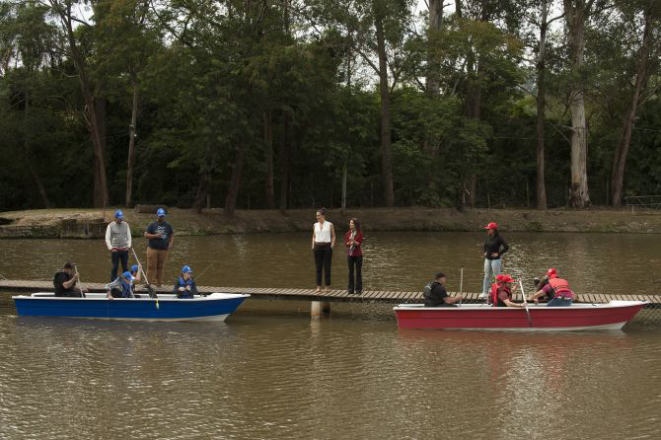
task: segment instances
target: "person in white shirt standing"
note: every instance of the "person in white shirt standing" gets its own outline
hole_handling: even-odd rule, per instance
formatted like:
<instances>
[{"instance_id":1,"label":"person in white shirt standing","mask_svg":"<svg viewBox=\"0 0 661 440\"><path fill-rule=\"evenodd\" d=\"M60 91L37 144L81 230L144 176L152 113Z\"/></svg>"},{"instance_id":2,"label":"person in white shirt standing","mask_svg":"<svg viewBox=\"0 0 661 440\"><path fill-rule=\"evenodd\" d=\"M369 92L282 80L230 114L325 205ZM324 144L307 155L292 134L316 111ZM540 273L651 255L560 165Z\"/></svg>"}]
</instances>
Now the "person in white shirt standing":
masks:
<instances>
[{"instance_id":1,"label":"person in white shirt standing","mask_svg":"<svg viewBox=\"0 0 661 440\"><path fill-rule=\"evenodd\" d=\"M325 281L325 291L329 291L331 283L331 271L332 253L336 238L334 227L332 223L326 221L326 208L321 208L316 212L317 222L313 225L312 248L315 259L317 292L321 292L322 278L322 269L323 269Z\"/></svg>"},{"instance_id":2,"label":"person in white shirt standing","mask_svg":"<svg viewBox=\"0 0 661 440\"><path fill-rule=\"evenodd\" d=\"M122 272L126 272L128 268L129 251L132 246L131 233L128 223L124 221L124 216L121 210L115 211L115 221L111 222L107 227L105 237L106 244L108 249L111 253L112 268L111 273L111 282L117 279L118 268L120 261L122 266Z\"/></svg>"}]
</instances>

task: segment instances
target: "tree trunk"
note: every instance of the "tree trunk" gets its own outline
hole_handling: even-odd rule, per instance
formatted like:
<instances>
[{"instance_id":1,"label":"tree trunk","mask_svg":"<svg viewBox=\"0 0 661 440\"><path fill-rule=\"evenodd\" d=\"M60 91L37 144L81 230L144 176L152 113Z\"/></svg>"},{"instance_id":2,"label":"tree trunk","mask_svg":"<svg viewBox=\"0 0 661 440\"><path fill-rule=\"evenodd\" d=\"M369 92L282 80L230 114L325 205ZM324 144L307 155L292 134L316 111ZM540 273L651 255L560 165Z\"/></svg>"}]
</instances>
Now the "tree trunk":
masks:
<instances>
[{"instance_id":1,"label":"tree trunk","mask_svg":"<svg viewBox=\"0 0 661 440\"><path fill-rule=\"evenodd\" d=\"M209 208L208 187L209 178L205 173L201 173L196 194L193 205L193 210L198 213L201 213L206 203L208 209Z\"/></svg>"},{"instance_id":2,"label":"tree trunk","mask_svg":"<svg viewBox=\"0 0 661 440\"><path fill-rule=\"evenodd\" d=\"M649 59L649 49L651 37L652 14L648 7L645 11L645 24L642 42L637 59L636 79L632 98L623 121L623 129L622 136L614 155L613 161L611 181L612 193L612 205L616 207L620 207L622 202L623 186L626 162L634 125L641 92L648 76L647 67Z\"/></svg>"},{"instance_id":3,"label":"tree trunk","mask_svg":"<svg viewBox=\"0 0 661 440\"><path fill-rule=\"evenodd\" d=\"M272 111L270 108L264 111L263 119L264 127L264 143L266 164L265 187L265 195L267 208L273 209L275 205L274 194L274 166L273 143L273 128Z\"/></svg>"},{"instance_id":4,"label":"tree trunk","mask_svg":"<svg viewBox=\"0 0 661 440\"><path fill-rule=\"evenodd\" d=\"M439 63L436 62L433 55L434 47L436 42L434 37L441 31L443 14L443 0L429 0L429 15L428 32L427 65L426 92L430 98L434 98L438 97L440 89L440 80Z\"/></svg>"},{"instance_id":5,"label":"tree trunk","mask_svg":"<svg viewBox=\"0 0 661 440\"><path fill-rule=\"evenodd\" d=\"M426 93L429 100L433 101L438 99L440 91L440 66L434 55L434 48L437 44L436 37L440 32L442 26L443 8L443 4L442 0L429 0L429 16L428 33L427 64ZM428 132L425 136L423 149L432 159L436 159L439 155L440 151L440 139L437 134ZM438 191L437 183L439 182L438 174L431 168L427 174L427 188L430 197L428 201L434 204L439 203L432 194Z\"/></svg>"},{"instance_id":6,"label":"tree trunk","mask_svg":"<svg viewBox=\"0 0 661 440\"><path fill-rule=\"evenodd\" d=\"M540 38L537 65L537 87L538 91L537 98L537 141L536 156L537 171L536 188L537 210L547 210L547 203L545 183L545 145L544 141L545 131L545 107L546 103L545 98L546 90L545 77L546 71L545 60L546 38L548 26L548 0L542 0L542 6L540 25Z\"/></svg>"},{"instance_id":7,"label":"tree trunk","mask_svg":"<svg viewBox=\"0 0 661 440\"><path fill-rule=\"evenodd\" d=\"M242 139L237 146L235 159L232 168L228 193L226 199L224 212L227 216L232 217L235 211L239 192L242 173L244 154L245 156L245 149L244 142Z\"/></svg>"},{"instance_id":8,"label":"tree trunk","mask_svg":"<svg viewBox=\"0 0 661 440\"><path fill-rule=\"evenodd\" d=\"M570 109L572 120L571 153L571 185L569 199L570 207L585 208L590 206L587 173L587 156L588 152L584 94L584 86L580 77L580 73L584 60L585 38L585 23L588 13L585 8L585 0L564 0L565 16L567 23L571 68L575 78L580 78L575 80L570 93Z\"/></svg>"},{"instance_id":9,"label":"tree trunk","mask_svg":"<svg viewBox=\"0 0 661 440\"><path fill-rule=\"evenodd\" d=\"M42 181L35 169L33 159L32 161L30 134L30 129L29 110L30 104L28 92L26 90L25 95L24 122L24 155L27 168L37 188L45 208L51 208L52 206Z\"/></svg>"},{"instance_id":10,"label":"tree trunk","mask_svg":"<svg viewBox=\"0 0 661 440\"><path fill-rule=\"evenodd\" d=\"M473 81L469 81L466 109L467 118L479 120L481 116L481 87ZM475 172L475 164L472 164L469 168L463 183L463 200L465 204L465 207L474 208L476 199L475 195L477 178Z\"/></svg>"},{"instance_id":11,"label":"tree trunk","mask_svg":"<svg viewBox=\"0 0 661 440\"><path fill-rule=\"evenodd\" d=\"M395 204L394 195L394 189L392 169L391 148L390 106L389 99L389 88L386 45L383 23L381 19L377 17L375 22L379 61L380 94L381 100L381 133L382 155L382 171L384 198L385 205L392 208Z\"/></svg>"},{"instance_id":12,"label":"tree trunk","mask_svg":"<svg viewBox=\"0 0 661 440\"><path fill-rule=\"evenodd\" d=\"M89 120L96 119L96 125L93 129L96 133L95 157L94 192L94 203L95 207L104 207L109 205L109 198L106 180L105 158L106 152L106 100L103 98L92 97L92 102L93 112L89 112Z\"/></svg>"},{"instance_id":13,"label":"tree trunk","mask_svg":"<svg viewBox=\"0 0 661 440\"><path fill-rule=\"evenodd\" d=\"M129 136L130 134L128 153L127 175L126 186L126 202L125 200L126 207L132 207L132 187L133 171L135 159L135 143L137 122L138 102L138 83L134 80L132 85L133 89L132 110L131 123L129 129Z\"/></svg>"},{"instance_id":14,"label":"tree trunk","mask_svg":"<svg viewBox=\"0 0 661 440\"><path fill-rule=\"evenodd\" d=\"M348 159L345 159L343 166L342 185L341 209L346 209L347 189L347 185L348 163Z\"/></svg>"},{"instance_id":15,"label":"tree trunk","mask_svg":"<svg viewBox=\"0 0 661 440\"><path fill-rule=\"evenodd\" d=\"M289 179L289 154L290 144L289 121L289 115L285 113L284 115L283 128L284 133L281 154L281 171L280 194L280 209L283 213L287 210Z\"/></svg>"},{"instance_id":16,"label":"tree trunk","mask_svg":"<svg viewBox=\"0 0 661 440\"><path fill-rule=\"evenodd\" d=\"M83 57L78 48L76 41L72 23L73 19L71 11L72 4L67 2L64 6L58 2L51 1L52 10L58 15L66 30L66 36L72 61L79 77L79 82L86 106L87 122L94 150L95 163L94 202L95 207L104 207L109 204L109 200L105 167L104 148L104 143L105 139L100 135L98 123L98 119L91 87Z\"/></svg>"}]
</instances>

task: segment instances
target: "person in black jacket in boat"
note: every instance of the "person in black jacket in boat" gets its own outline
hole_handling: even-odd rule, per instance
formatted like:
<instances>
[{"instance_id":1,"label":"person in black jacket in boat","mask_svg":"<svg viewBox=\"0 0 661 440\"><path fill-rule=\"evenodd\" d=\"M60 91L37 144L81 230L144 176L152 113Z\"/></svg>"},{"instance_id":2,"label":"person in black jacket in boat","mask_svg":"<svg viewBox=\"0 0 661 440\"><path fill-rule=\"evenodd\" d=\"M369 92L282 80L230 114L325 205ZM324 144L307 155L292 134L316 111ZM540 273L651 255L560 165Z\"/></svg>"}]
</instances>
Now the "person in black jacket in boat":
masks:
<instances>
[{"instance_id":1,"label":"person in black jacket in boat","mask_svg":"<svg viewBox=\"0 0 661 440\"><path fill-rule=\"evenodd\" d=\"M423 293L424 297L424 303L425 307L445 307L452 306L463 299L463 295L459 295L452 297L449 296L444 286L446 282L446 278L443 272L438 272L435 276L435 280L426 286Z\"/></svg>"},{"instance_id":2,"label":"person in black jacket in boat","mask_svg":"<svg viewBox=\"0 0 661 440\"><path fill-rule=\"evenodd\" d=\"M63 267L63 269L55 274L53 279L54 291L56 297L84 297L84 293L88 290L75 287L75 285L79 280L79 274L75 264L70 262L66 262Z\"/></svg>"}]
</instances>

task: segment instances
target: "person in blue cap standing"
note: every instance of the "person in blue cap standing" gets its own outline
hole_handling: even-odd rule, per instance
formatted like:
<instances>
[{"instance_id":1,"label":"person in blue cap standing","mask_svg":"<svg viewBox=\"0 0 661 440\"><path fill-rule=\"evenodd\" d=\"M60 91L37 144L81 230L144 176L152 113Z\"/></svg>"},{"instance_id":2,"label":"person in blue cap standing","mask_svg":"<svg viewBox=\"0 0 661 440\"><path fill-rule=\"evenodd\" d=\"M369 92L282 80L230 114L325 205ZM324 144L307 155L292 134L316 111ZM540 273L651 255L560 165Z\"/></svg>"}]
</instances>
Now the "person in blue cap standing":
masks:
<instances>
[{"instance_id":1,"label":"person in blue cap standing","mask_svg":"<svg viewBox=\"0 0 661 440\"><path fill-rule=\"evenodd\" d=\"M106 245L111 254L112 267L111 274L111 282L117 278L119 264L121 261L122 272L126 272L128 268L129 251L132 245L130 228L127 222L124 221L124 215L121 209L115 212L115 220L107 225L105 237Z\"/></svg>"},{"instance_id":2,"label":"person in blue cap standing","mask_svg":"<svg viewBox=\"0 0 661 440\"><path fill-rule=\"evenodd\" d=\"M193 272L189 265L186 265L182 267L181 273L176 282L174 288L173 293L179 298L188 298L190 299L199 294L197 290L196 284L194 280L192 274Z\"/></svg>"},{"instance_id":3,"label":"person in blue cap standing","mask_svg":"<svg viewBox=\"0 0 661 440\"><path fill-rule=\"evenodd\" d=\"M174 231L171 225L165 220L166 212L162 207L157 210L157 220L149 224L143 236L148 239L147 260L147 275L148 281L152 283L156 280L156 284L159 288L162 284L165 265L169 251L172 247L174 239Z\"/></svg>"}]
</instances>

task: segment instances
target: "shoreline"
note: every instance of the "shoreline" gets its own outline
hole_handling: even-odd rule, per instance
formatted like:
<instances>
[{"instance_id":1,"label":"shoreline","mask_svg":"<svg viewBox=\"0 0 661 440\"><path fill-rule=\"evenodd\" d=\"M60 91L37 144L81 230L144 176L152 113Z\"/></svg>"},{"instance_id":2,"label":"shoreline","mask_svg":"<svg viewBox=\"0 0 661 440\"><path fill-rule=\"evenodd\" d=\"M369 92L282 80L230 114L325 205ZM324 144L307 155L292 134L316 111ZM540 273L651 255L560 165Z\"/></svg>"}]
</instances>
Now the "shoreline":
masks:
<instances>
[{"instance_id":1,"label":"shoreline","mask_svg":"<svg viewBox=\"0 0 661 440\"><path fill-rule=\"evenodd\" d=\"M661 232L661 211L599 210L571 210L563 209L540 211L529 209L467 209L462 212L448 208L436 209L413 207L406 208L329 209L327 219L336 225L339 234L353 217L360 218L365 231L466 232L479 232L489 222L496 221L503 232L533 232L630 233L653 234ZM199 214L187 209L168 208L167 220L172 224L178 236L203 236L254 233L276 233L310 231L314 221L314 209L292 209L284 213L278 210L237 210L233 218L225 216L222 209L208 209ZM96 239L104 237L107 224L113 220L115 208L106 209L68 209L15 211L0 213L0 238L77 238ZM151 209L143 206L135 209L124 209L124 214L134 237L140 237L147 225L156 218Z\"/></svg>"}]
</instances>

